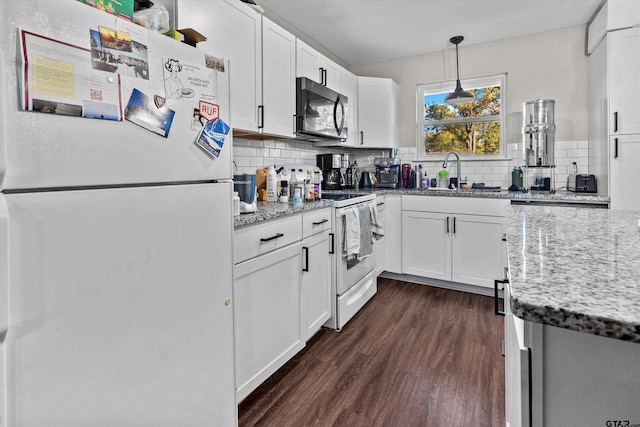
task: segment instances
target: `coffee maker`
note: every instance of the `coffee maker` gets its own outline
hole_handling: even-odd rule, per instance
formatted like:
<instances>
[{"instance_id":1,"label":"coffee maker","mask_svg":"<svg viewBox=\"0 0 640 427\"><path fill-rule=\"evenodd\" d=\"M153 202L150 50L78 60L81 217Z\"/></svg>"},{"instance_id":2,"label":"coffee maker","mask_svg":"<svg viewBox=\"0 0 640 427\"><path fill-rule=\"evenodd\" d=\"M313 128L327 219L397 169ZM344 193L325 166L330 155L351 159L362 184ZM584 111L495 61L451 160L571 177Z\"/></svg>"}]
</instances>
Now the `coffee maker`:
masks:
<instances>
[{"instance_id":1,"label":"coffee maker","mask_svg":"<svg viewBox=\"0 0 640 427\"><path fill-rule=\"evenodd\" d=\"M376 180L375 186L381 188L396 188L398 185L400 177L400 159L396 157L391 158L375 158L374 161Z\"/></svg>"},{"instance_id":2,"label":"coffee maker","mask_svg":"<svg viewBox=\"0 0 640 427\"><path fill-rule=\"evenodd\" d=\"M341 167L342 167L342 155L338 154L321 154L317 156L317 166L321 169L323 178L322 185L322 190L337 190L344 189L345 185L344 178Z\"/></svg>"}]
</instances>

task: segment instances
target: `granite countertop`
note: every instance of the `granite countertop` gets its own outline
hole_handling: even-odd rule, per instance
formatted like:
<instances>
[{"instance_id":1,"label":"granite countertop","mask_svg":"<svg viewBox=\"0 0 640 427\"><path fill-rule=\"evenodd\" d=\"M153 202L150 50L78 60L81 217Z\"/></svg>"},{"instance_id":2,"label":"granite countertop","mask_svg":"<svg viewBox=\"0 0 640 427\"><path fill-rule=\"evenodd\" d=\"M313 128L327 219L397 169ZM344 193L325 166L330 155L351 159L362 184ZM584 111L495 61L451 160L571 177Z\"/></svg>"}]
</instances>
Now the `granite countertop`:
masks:
<instances>
[{"instance_id":1,"label":"granite countertop","mask_svg":"<svg viewBox=\"0 0 640 427\"><path fill-rule=\"evenodd\" d=\"M517 316L525 320L587 333L633 342L640 343L640 211L623 211L566 207L534 206L513 206L508 207L507 224L512 312Z\"/></svg>"},{"instance_id":2,"label":"granite countertop","mask_svg":"<svg viewBox=\"0 0 640 427\"><path fill-rule=\"evenodd\" d=\"M311 202L306 202L295 207L292 203L266 202L257 202L258 210L254 213L241 214L234 217L234 228L236 228L256 223L262 221L273 219L306 211L319 209L333 206L333 201L327 199Z\"/></svg>"},{"instance_id":3,"label":"granite countertop","mask_svg":"<svg viewBox=\"0 0 640 427\"><path fill-rule=\"evenodd\" d=\"M559 190L552 194L548 192L540 191L530 191L526 193L520 192L511 192L504 190L500 191L476 189L462 190L432 189L420 188L422 189L410 189L400 188L396 189L374 188L368 188L364 189L351 189L336 191L326 191L329 192L338 192L374 193L379 195L390 194L413 195L441 197L462 197L483 198L506 199L522 201L543 202L578 203L597 204L609 204L610 197L595 193L578 193Z\"/></svg>"},{"instance_id":4,"label":"granite countertop","mask_svg":"<svg viewBox=\"0 0 640 427\"><path fill-rule=\"evenodd\" d=\"M535 202L576 203L597 204L608 205L609 197L596 194L584 193L576 193L564 191L557 191L554 195L546 192L530 192L526 193L501 191L477 190L461 190L457 191L447 190L419 189L407 189L361 188L361 189L327 190L326 193L348 193L384 195L389 194L412 195L443 197L463 197L486 198L518 200ZM234 217L234 228L241 227L263 221L298 213L304 211L333 206L333 202L327 199L295 206L290 202L286 204L273 202L258 202L258 210L254 213L244 214Z\"/></svg>"}]
</instances>

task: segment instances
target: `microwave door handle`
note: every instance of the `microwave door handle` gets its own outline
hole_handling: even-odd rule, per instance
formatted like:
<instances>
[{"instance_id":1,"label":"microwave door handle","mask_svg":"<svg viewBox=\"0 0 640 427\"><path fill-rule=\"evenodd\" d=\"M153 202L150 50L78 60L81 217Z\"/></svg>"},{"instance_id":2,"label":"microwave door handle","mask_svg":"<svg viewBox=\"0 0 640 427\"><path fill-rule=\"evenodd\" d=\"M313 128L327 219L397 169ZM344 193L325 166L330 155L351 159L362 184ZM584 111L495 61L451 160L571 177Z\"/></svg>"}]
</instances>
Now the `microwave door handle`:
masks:
<instances>
[{"instance_id":1,"label":"microwave door handle","mask_svg":"<svg viewBox=\"0 0 640 427\"><path fill-rule=\"evenodd\" d=\"M333 115L334 121L334 125L337 131L337 135L341 135L344 128L344 107L339 97L338 97L334 105L334 110ZM340 124L338 124L338 120L337 116L338 108L342 109L341 110L341 117Z\"/></svg>"}]
</instances>

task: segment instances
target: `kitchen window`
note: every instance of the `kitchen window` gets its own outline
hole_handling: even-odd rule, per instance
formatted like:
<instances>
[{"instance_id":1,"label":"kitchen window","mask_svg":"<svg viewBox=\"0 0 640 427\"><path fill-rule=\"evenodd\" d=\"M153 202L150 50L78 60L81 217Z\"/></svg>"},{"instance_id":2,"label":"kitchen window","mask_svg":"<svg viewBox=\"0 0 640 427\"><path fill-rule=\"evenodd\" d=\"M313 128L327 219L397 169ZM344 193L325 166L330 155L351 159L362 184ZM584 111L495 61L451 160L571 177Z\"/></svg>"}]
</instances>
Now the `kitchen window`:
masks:
<instances>
[{"instance_id":1,"label":"kitchen window","mask_svg":"<svg viewBox=\"0 0 640 427\"><path fill-rule=\"evenodd\" d=\"M418 86L417 95L418 126L417 137L417 149L418 157L426 160L435 156L440 157L450 151L455 151L467 160L474 159L505 158L505 132L504 119L506 84L506 74L460 80L464 90L474 93L475 101L455 105L445 104L444 99L455 87L455 81L450 81Z\"/></svg>"}]
</instances>

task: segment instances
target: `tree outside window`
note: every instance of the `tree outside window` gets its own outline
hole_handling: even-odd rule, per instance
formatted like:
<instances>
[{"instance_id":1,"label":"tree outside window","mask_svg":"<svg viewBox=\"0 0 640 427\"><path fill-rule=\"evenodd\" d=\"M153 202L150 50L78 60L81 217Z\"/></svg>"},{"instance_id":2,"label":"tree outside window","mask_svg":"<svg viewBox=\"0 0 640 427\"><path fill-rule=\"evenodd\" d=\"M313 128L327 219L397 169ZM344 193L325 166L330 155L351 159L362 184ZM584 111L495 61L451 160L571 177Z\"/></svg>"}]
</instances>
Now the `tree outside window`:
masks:
<instances>
[{"instance_id":1,"label":"tree outside window","mask_svg":"<svg viewBox=\"0 0 640 427\"><path fill-rule=\"evenodd\" d=\"M427 158L431 155L441 155L452 150L468 157L481 157L486 156L503 157L502 140L502 135L504 79L504 75L492 77L466 80L461 83L463 87L475 95L475 101L454 105L445 104L444 99L455 85L455 81L421 86L418 89L419 110L422 116L419 124L418 145L419 152L423 158Z\"/></svg>"}]
</instances>

